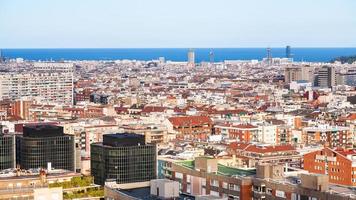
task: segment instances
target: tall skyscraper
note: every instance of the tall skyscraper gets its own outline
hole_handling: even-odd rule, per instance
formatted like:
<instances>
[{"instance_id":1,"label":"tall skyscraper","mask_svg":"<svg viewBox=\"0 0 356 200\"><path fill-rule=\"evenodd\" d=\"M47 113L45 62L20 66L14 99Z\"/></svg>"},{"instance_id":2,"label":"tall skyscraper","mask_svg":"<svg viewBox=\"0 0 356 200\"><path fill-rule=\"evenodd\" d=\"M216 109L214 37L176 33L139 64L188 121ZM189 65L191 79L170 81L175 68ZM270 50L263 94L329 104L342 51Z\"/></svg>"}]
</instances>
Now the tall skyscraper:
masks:
<instances>
[{"instance_id":1,"label":"tall skyscraper","mask_svg":"<svg viewBox=\"0 0 356 200\"><path fill-rule=\"evenodd\" d=\"M335 68L331 66L323 66L323 67L319 69L318 74L318 80L317 82L319 87L326 88L331 88L331 87L336 85L336 77Z\"/></svg>"},{"instance_id":2,"label":"tall skyscraper","mask_svg":"<svg viewBox=\"0 0 356 200\"><path fill-rule=\"evenodd\" d=\"M286 46L286 58L291 58L292 57L291 52L291 46Z\"/></svg>"},{"instance_id":3,"label":"tall skyscraper","mask_svg":"<svg viewBox=\"0 0 356 200\"><path fill-rule=\"evenodd\" d=\"M25 169L38 168L46 168L49 166L56 169L63 169L73 171L75 170L75 141L73 135L67 135L63 133L63 127L50 125L35 125L31 126L25 126L23 130L23 135L16 138L17 148L17 162L21 168Z\"/></svg>"},{"instance_id":4,"label":"tall skyscraper","mask_svg":"<svg viewBox=\"0 0 356 200\"><path fill-rule=\"evenodd\" d=\"M0 63L4 62L5 58L4 60L3 54L1 48L0 51Z\"/></svg>"},{"instance_id":5,"label":"tall skyscraper","mask_svg":"<svg viewBox=\"0 0 356 200\"><path fill-rule=\"evenodd\" d=\"M107 179L114 179L119 184L149 181L156 178L156 169L157 157L156 146L152 144L145 144L145 136L136 134L124 133L120 134L109 134L103 135L103 143L95 143L91 144L91 170L95 183L103 185Z\"/></svg>"},{"instance_id":6,"label":"tall skyscraper","mask_svg":"<svg viewBox=\"0 0 356 200\"><path fill-rule=\"evenodd\" d=\"M188 64L194 66L195 64L195 53L193 49L189 49L188 54Z\"/></svg>"}]
</instances>

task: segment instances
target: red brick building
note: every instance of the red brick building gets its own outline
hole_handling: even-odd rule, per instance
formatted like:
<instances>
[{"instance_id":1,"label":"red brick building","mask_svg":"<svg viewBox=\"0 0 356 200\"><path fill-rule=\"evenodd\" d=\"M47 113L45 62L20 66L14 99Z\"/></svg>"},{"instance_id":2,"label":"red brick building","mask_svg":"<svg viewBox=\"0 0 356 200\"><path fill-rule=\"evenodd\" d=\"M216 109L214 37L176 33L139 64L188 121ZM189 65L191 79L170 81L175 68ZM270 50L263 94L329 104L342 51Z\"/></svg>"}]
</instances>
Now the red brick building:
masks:
<instances>
[{"instance_id":1,"label":"red brick building","mask_svg":"<svg viewBox=\"0 0 356 200\"><path fill-rule=\"evenodd\" d=\"M191 140L195 139L206 140L212 133L213 122L212 121L209 117L205 116L182 116L178 117L172 117L168 119L170 125L176 133L176 137L179 139L184 139Z\"/></svg>"},{"instance_id":2,"label":"red brick building","mask_svg":"<svg viewBox=\"0 0 356 200\"><path fill-rule=\"evenodd\" d=\"M304 162L304 169L310 172L314 173L323 174L327 174L329 177L329 182L336 184L350 186L356 186L356 150L334 149L328 148L324 148L324 149L308 153L303 156Z\"/></svg>"},{"instance_id":3,"label":"red brick building","mask_svg":"<svg viewBox=\"0 0 356 200\"><path fill-rule=\"evenodd\" d=\"M227 148L228 152L232 155L236 155L242 162L244 166L250 167L254 167L258 164L272 163L277 164L283 164L287 163L291 166L299 166L301 163L301 157L293 146L288 144L284 145L260 145L241 143L234 142L230 144Z\"/></svg>"}]
</instances>

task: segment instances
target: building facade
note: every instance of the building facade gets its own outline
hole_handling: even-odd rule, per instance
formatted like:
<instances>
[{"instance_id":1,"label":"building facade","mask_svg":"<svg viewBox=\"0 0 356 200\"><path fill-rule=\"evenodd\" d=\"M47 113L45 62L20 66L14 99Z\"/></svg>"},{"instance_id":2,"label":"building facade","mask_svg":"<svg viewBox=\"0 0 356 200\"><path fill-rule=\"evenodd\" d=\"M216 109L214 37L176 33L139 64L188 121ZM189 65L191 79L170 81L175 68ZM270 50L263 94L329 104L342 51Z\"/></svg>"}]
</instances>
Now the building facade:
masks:
<instances>
[{"instance_id":1,"label":"building facade","mask_svg":"<svg viewBox=\"0 0 356 200\"><path fill-rule=\"evenodd\" d=\"M318 86L320 87L327 88L331 88L332 86L336 86L336 77L335 68L333 67L327 66L323 66L323 67L319 69L318 76Z\"/></svg>"},{"instance_id":2,"label":"building facade","mask_svg":"<svg viewBox=\"0 0 356 200\"><path fill-rule=\"evenodd\" d=\"M43 63L39 64L35 64L33 71L26 73L19 72L13 73L0 73L0 99L18 100L24 97L36 98L43 102L47 102L54 103L72 105L73 103L73 64L70 65L66 63L66 65L62 67L62 63Z\"/></svg>"},{"instance_id":3,"label":"building facade","mask_svg":"<svg viewBox=\"0 0 356 200\"><path fill-rule=\"evenodd\" d=\"M318 151L314 151L304 155L304 169L312 173L324 174L328 175L330 183L354 187L356 186L356 152L353 150L337 149L325 148Z\"/></svg>"},{"instance_id":4,"label":"building facade","mask_svg":"<svg viewBox=\"0 0 356 200\"><path fill-rule=\"evenodd\" d=\"M349 127L337 126L333 126L323 125L325 126L311 127L306 127L302 129L302 139L304 143L310 145L319 144L326 145L332 148L339 147L343 147L349 149L353 148L353 135Z\"/></svg>"},{"instance_id":5,"label":"building facade","mask_svg":"<svg viewBox=\"0 0 356 200\"><path fill-rule=\"evenodd\" d=\"M120 134L107 134L103 136L103 143L95 143L91 144L91 172L94 177L95 184L105 185L104 184L107 179L114 180L119 184L123 184L141 182L146 182L156 178L156 172L157 154L156 145L145 144L145 139L143 135L125 133Z\"/></svg>"},{"instance_id":6,"label":"building facade","mask_svg":"<svg viewBox=\"0 0 356 200\"><path fill-rule=\"evenodd\" d=\"M67 135L63 133L63 127L56 126L50 125L35 125L31 126L25 126L23 129L23 136L17 136L17 164L19 164L21 168L25 169L42 168L46 168L63 169L73 171L75 170L75 141L73 135Z\"/></svg>"},{"instance_id":7,"label":"building facade","mask_svg":"<svg viewBox=\"0 0 356 200\"><path fill-rule=\"evenodd\" d=\"M0 170L8 169L10 168L14 168L15 166L15 139L14 135L2 135L0 131Z\"/></svg>"},{"instance_id":8,"label":"building facade","mask_svg":"<svg viewBox=\"0 0 356 200\"><path fill-rule=\"evenodd\" d=\"M168 118L169 123L167 124L168 126L168 131L173 131L178 139L188 139L186 140L195 139L206 140L212 133L213 122L212 121L209 117L205 116L181 116L177 117L172 117Z\"/></svg>"}]
</instances>

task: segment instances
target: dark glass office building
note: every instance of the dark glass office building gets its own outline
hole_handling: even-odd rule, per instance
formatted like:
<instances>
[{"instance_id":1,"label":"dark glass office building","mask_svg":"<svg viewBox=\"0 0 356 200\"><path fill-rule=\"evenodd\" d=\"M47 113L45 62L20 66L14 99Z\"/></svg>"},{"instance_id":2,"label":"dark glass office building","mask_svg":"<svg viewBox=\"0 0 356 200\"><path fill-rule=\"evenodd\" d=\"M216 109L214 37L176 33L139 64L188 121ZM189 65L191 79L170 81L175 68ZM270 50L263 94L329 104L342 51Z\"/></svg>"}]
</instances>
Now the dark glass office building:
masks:
<instances>
[{"instance_id":1,"label":"dark glass office building","mask_svg":"<svg viewBox=\"0 0 356 200\"><path fill-rule=\"evenodd\" d=\"M63 133L63 127L50 125L35 125L33 126L25 126L23 130L23 135L17 137L17 162L21 168L25 169L36 168L47 168L49 163L51 163L51 168L58 169L63 169L73 171L75 170L75 143L73 135L67 135Z\"/></svg>"},{"instance_id":2,"label":"dark glass office building","mask_svg":"<svg viewBox=\"0 0 356 200\"><path fill-rule=\"evenodd\" d=\"M0 134L0 170L8 169L11 168L15 168L15 140L14 135L4 135Z\"/></svg>"},{"instance_id":3,"label":"dark glass office building","mask_svg":"<svg viewBox=\"0 0 356 200\"><path fill-rule=\"evenodd\" d=\"M103 136L103 142L91 144L91 172L94 177L94 182L97 184L103 185L107 179L115 180L119 184L149 181L156 178L156 166L157 160L156 145L152 144L145 144L145 139L143 135L125 133L120 134L108 134Z\"/></svg>"}]
</instances>

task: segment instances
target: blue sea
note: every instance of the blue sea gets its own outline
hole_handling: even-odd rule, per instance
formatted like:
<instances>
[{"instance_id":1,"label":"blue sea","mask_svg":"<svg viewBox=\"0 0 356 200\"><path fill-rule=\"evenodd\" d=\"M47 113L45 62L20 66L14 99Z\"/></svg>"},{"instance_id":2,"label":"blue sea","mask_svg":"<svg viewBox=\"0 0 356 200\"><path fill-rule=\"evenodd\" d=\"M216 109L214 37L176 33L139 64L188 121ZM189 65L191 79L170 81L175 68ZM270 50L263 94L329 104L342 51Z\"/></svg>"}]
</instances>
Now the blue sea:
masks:
<instances>
[{"instance_id":1,"label":"blue sea","mask_svg":"<svg viewBox=\"0 0 356 200\"><path fill-rule=\"evenodd\" d=\"M163 57L167 60L178 61L187 61L187 56L188 48L102 48L83 49L79 48L77 49L1 49L3 56L8 59L19 58L23 58L26 60L38 60L47 61L51 60L55 61L62 60L121 60L125 59L138 60L154 60ZM266 55L266 48L196 48L195 51L196 62L209 61L209 54L212 50L214 57L214 61L217 62L227 60L249 60L253 59L262 60ZM291 52L293 56L294 61L325 62L327 62L339 56L345 56L356 55L356 48L292 48ZM272 57L286 57L285 48L271 48Z\"/></svg>"}]
</instances>

